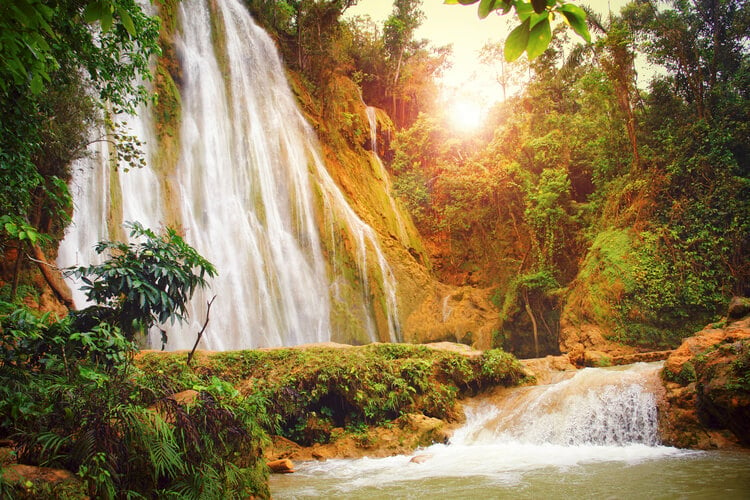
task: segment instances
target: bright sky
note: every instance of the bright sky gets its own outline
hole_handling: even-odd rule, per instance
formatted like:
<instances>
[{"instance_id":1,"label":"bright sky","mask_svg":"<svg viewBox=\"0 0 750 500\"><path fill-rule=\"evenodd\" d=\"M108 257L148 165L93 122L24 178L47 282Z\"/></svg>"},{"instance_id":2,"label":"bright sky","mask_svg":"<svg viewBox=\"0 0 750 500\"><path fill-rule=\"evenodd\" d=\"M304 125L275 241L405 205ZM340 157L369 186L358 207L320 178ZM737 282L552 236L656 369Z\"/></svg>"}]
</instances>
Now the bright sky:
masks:
<instances>
[{"instance_id":1,"label":"bright sky","mask_svg":"<svg viewBox=\"0 0 750 500\"><path fill-rule=\"evenodd\" d=\"M450 95L462 99L461 108L479 107L486 108L486 103L502 99L502 91L491 69L479 63L478 54L485 42L504 42L507 35L518 22L513 13L503 16L493 14L481 21L477 15L477 5L464 6L458 5L444 5L442 0L423 0L422 10L427 16L417 33L417 38L427 38L434 46L453 45L453 67L446 72L443 82ZM359 0L358 4L346 11L346 16L368 15L381 26L392 10L392 0ZM605 15L610 9L616 14L629 0L572 0L577 4L588 4ZM571 39L578 36L571 32Z\"/></svg>"}]
</instances>

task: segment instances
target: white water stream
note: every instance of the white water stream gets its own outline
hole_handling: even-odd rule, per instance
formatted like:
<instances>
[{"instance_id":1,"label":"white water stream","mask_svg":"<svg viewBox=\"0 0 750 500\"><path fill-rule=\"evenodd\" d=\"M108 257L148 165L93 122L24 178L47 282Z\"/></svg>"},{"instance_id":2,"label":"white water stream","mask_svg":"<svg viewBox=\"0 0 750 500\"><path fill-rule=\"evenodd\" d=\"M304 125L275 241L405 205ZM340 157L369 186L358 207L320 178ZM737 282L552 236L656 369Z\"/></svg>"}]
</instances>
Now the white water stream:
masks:
<instances>
[{"instance_id":1,"label":"white water stream","mask_svg":"<svg viewBox=\"0 0 750 500\"><path fill-rule=\"evenodd\" d=\"M179 28L175 43L182 74L180 92L182 101L179 157L173 171L157 173L153 167L118 174L110 169L106 148L76 169L73 184L75 212L57 261L60 266L83 265L96 261L92 248L97 241L112 236L112 227L133 220L158 231L170 209L161 186L168 186L175 200L170 203L186 240L217 267L219 274L208 291L197 293L190 307L190 323L169 327L169 350L190 348L205 318L207 301L216 293L208 331L201 346L214 351L330 341L362 342L399 340L395 280L374 231L358 217L328 173L318 151L317 137L301 115L286 79L285 70L271 38L254 23L240 0L185 0L179 3ZM159 151L149 113L144 109L134 121L133 130L148 143L149 166ZM361 325L360 332L337 333L331 319L333 303L350 314L351 322ZM339 261L347 250L357 270L353 278ZM377 325L374 308L383 307L386 325ZM122 221L113 209L113 199L122 199ZM342 238L349 238L356 243L346 246ZM347 281L346 293L339 290L342 282ZM159 344L158 334L151 340L156 348ZM75 303L85 305L79 292ZM211 31L221 29L220 37Z\"/></svg>"},{"instance_id":2,"label":"white water stream","mask_svg":"<svg viewBox=\"0 0 750 500\"><path fill-rule=\"evenodd\" d=\"M296 474L271 477L272 495L277 499L328 498L348 499L397 498L467 498L742 498L750 484L750 463L745 456L729 455L720 456L659 446L655 389L661 364L636 364L626 368L581 370L568 380L556 384L508 390L502 398L478 400L466 405L466 424L456 431L449 444L434 445L408 456L398 456L381 459L334 460L296 464ZM702 474L707 466L716 469L715 476L706 477ZM420 457L419 463L410 461L415 455Z\"/></svg>"}]
</instances>

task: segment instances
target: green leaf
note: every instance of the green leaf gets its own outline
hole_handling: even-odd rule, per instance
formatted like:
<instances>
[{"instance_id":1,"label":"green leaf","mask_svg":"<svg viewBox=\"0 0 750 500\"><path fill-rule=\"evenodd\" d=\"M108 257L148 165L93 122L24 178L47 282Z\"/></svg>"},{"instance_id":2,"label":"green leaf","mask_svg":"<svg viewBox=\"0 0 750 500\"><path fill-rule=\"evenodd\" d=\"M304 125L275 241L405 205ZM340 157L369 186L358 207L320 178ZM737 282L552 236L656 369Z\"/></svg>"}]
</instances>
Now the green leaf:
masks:
<instances>
[{"instance_id":1,"label":"green leaf","mask_svg":"<svg viewBox=\"0 0 750 500\"><path fill-rule=\"evenodd\" d=\"M585 20L586 18L586 12L579 7L571 4L563 4L558 10L562 12L567 21L576 33L584 39L587 43L591 43L591 37Z\"/></svg>"},{"instance_id":2,"label":"green leaf","mask_svg":"<svg viewBox=\"0 0 750 500\"><path fill-rule=\"evenodd\" d=\"M537 14L541 13L546 10L547 2L546 0L531 0L532 5L534 10Z\"/></svg>"},{"instance_id":3,"label":"green leaf","mask_svg":"<svg viewBox=\"0 0 750 500\"><path fill-rule=\"evenodd\" d=\"M39 73L35 73L31 80L30 86L32 93L36 95L40 94L43 89L43 83L41 75Z\"/></svg>"},{"instance_id":4,"label":"green leaf","mask_svg":"<svg viewBox=\"0 0 750 500\"><path fill-rule=\"evenodd\" d=\"M480 19L484 19L494 10L499 7L499 0L481 0L478 10L478 14Z\"/></svg>"},{"instance_id":5,"label":"green leaf","mask_svg":"<svg viewBox=\"0 0 750 500\"><path fill-rule=\"evenodd\" d=\"M523 23L515 28L510 34L506 40L504 47L504 54L506 61L511 62L516 60L526 50L529 39L529 21L527 18Z\"/></svg>"},{"instance_id":6,"label":"green leaf","mask_svg":"<svg viewBox=\"0 0 750 500\"><path fill-rule=\"evenodd\" d=\"M101 18L101 25L102 29L105 33L109 31L111 28L113 24L113 14L110 12L105 12Z\"/></svg>"},{"instance_id":7,"label":"green leaf","mask_svg":"<svg viewBox=\"0 0 750 500\"><path fill-rule=\"evenodd\" d=\"M516 14L521 21L527 20L534 12L534 11L530 3L521 2L515 4Z\"/></svg>"},{"instance_id":8,"label":"green leaf","mask_svg":"<svg viewBox=\"0 0 750 500\"><path fill-rule=\"evenodd\" d=\"M126 30L132 37L136 37L136 32L134 24L132 18L128 12L123 8L119 6L118 11L119 17L123 26Z\"/></svg>"},{"instance_id":9,"label":"green leaf","mask_svg":"<svg viewBox=\"0 0 750 500\"><path fill-rule=\"evenodd\" d=\"M526 49L528 57L531 60L535 58L544 52L550 43L552 35L549 20L545 19L534 27L530 32Z\"/></svg>"},{"instance_id":10,"label":"green leaf","mask_svg":"<svg viewBox=\"0 0 750 500\"><path fill-rule=\"evenodd\" d=\"M98 20L101 19L104 13L104 6L103 2L99 1L95 1L87 5L83 13L84 19L87 23L93 23Z\"/></svg>"},{"instance_id":11,"label":"green leaf","mask_svg":"<svg viewBox=\"0 0 750 500\"><path fill-rule=\"evenodd\" d=\"M544 13L540 14L535 14L531 15L529 19L530 21L530 30L533 31L533 29L536 25L545 20L549 18L549 12L545 11Z\"/></svg>"}]
</instances>

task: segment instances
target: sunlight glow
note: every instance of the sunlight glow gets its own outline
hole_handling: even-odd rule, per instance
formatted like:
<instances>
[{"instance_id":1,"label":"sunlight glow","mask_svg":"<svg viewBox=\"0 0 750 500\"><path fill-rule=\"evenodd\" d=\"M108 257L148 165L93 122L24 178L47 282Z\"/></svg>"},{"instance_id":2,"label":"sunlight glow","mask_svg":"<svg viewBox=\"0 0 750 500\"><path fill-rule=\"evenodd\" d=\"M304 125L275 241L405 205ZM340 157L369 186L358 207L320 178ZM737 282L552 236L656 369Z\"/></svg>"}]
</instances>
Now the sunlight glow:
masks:
<instances>
[{"instance_id":1,"label":"sunlight glow","mask_svg":"<svg viewBox=\"0 0 750 500\"><path fill-rule=\"evenodd\" d=\"M485 113L480 105L470 100L459 99L450 104L448 108L448 117L451 122L451 126L457 130L469 132L479 129L482 125L485 117Z\"/></svg>"}]
</instances>

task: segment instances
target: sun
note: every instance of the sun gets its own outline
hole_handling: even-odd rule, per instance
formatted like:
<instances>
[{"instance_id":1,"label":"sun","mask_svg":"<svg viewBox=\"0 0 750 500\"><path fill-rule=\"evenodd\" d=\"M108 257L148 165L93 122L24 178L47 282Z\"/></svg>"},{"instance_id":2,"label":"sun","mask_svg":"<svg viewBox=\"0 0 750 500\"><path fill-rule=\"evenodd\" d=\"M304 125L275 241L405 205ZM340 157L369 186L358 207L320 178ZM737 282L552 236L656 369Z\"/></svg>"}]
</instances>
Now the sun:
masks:
<instances>
[{"instance_id":1,"label":"sun","mask_svg":"<svg viewBox=\"0 0 750 500\"><path fill-rule=\"evenodd\" d=\"M485 113L483 107L473 100L462 98L456 98L453 102L448 105L447 110L448 118L452 127L460 131L470 132L478 130L483 124Z\"/></svg>"}]
</instances>

